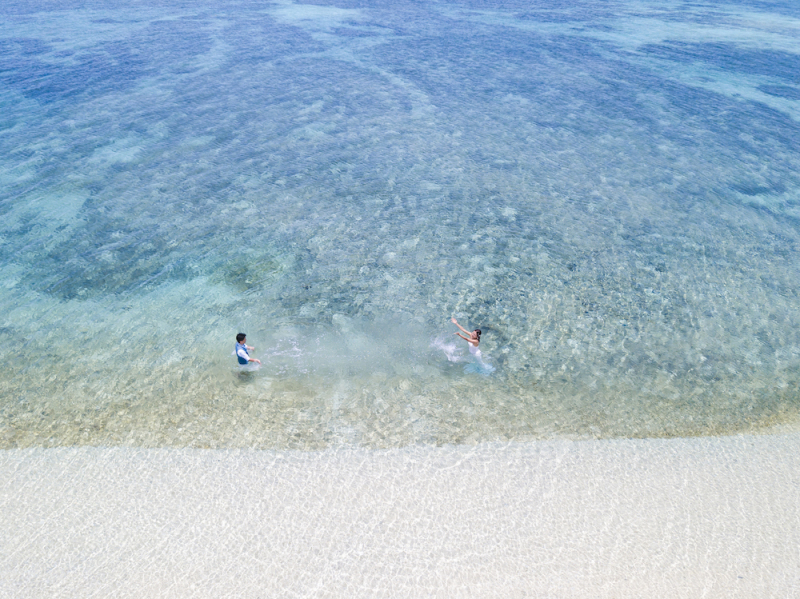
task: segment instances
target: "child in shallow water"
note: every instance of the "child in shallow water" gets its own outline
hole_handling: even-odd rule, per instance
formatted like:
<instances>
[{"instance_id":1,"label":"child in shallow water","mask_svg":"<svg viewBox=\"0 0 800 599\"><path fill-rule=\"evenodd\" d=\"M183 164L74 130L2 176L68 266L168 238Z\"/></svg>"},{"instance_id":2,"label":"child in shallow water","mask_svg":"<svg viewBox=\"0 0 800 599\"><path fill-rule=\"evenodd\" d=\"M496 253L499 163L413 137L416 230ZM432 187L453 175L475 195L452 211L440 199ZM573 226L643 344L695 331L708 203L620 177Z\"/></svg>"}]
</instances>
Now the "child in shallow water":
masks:
<instances>
[{"instance_id":1,"label":"child in shallow water","mask_svg":"<svg viewBox=\"0 0 800 599\"><path fill-rule=\"evenodd\" d=\"M478 348L480 342L481 330L477 329L471 332L468 331L458 323L456 318L452 316L451 321L455 325L469 337L465 336L458 332L453 334L456 335L467 341L469 345L469 350L471 354L480 360L481 356L481 352Z\"/></svg>"},{"instance_id":2,"label":"child in shallow water","mask_svg":"<svg viewBox=\"0 0 800 599\"><path fill-rule=\"evenodd\" d=\"M260 365L261 364L260 360L250 357L249 352L255 349L254 347L246 345L246 335L243 333L238 333L236 337L236 343L234 352L240 365L246 365L251 362L254 362Z\"/></svg>"}]
</instances>

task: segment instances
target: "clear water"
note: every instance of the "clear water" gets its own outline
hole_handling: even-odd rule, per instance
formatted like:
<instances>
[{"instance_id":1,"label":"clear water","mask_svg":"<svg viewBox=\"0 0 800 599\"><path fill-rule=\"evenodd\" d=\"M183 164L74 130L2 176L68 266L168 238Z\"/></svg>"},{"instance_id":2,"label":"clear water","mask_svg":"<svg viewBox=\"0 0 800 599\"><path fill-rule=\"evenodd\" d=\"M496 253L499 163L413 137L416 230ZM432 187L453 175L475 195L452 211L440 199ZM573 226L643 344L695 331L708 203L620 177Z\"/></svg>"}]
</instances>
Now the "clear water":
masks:
<instances>
[{"instance_id":1,"label":"clear water","mask_svg":"<svg viewBox=\"0 0 800 599\"><path fill-rule=\"evenodd\" d=\"M57 3L9 0L0 14L0 446L113 445L316 449L339 445L376 447L550 438L660 437L710 435L798 425L800 408L800 8L793 2L409 2L367 3L211 2ZM449 319L454 315L468 327L481 327L484 364L473 362ZM230 353L236 332L245 331L263 367L241 371Z\"/></svg>"}]
</instances>

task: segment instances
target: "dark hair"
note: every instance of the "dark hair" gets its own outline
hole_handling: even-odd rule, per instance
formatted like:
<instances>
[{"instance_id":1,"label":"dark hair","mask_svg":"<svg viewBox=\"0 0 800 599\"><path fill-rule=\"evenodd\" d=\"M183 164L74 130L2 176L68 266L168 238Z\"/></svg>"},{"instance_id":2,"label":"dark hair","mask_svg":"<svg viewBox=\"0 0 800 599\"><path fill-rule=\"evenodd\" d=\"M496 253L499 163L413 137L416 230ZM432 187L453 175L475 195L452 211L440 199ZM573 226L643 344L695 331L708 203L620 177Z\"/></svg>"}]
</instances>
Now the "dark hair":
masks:
<instances>
[{"instance_id":1,"label":"dark hair","mask_svg":"<svg viewBox=\"0 0 800 599\"><path fill-rule=\"evenodd\" d=\"M482 334L480 329L475 329L474 331L477 335L478 341L480 341L480 338L481 334Z\"/></svg>"},{"instance_id":2,"label":"dark hair","mask_svg":"<svg viewBox=\"0 0 800 599\"><path fill-rule=\"evenodd\" d=\"M236 340L239 344L240 343L246 338L246 335L243 333L238 333L236 336Z\"/></svg>"}]
</instances>

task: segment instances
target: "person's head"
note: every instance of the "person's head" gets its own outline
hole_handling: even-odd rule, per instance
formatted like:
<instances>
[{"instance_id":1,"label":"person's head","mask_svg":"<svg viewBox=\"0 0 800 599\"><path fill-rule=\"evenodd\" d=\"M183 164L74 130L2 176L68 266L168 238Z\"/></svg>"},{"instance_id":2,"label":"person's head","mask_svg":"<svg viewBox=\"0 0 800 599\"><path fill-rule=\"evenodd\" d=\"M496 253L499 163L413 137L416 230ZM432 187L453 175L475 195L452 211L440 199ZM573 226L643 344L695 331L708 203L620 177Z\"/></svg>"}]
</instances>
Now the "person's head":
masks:
<instances>
[{"instance_id":1,"label":"person's head","mask_svg":"<svg viewBox=\"0 0 800 599\"><path fill-rule=\"evenodd\" d=\"M237 343L243 343L246 339L246 335L243 333L239 333L236 335L236 339Z\"/></svg>"},{"instance_id":2,"label":"person's head","mask_svg":"<svg viewBox=\"0 0 800 599\"><path fill-rule=\"evenodd\" d=\"M481 331L480 329L475 329L473 332L472 336L478 340L476 341L480 341Z\"/></svg>"}]
</instances>

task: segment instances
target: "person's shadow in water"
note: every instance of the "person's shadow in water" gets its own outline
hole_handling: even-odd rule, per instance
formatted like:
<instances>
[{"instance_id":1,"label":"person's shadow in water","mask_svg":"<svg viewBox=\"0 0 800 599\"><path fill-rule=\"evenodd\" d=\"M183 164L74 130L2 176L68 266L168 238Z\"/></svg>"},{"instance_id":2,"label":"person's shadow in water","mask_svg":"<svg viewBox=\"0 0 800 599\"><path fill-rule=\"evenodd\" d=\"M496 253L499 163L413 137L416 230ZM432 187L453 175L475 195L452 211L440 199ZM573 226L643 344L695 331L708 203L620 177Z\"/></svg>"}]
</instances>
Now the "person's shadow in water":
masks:
<instances>
[{"instance_id":1,"label":"person's shadow in water","mask_svg":"<svg viewBox=\"0 0 800 599\"><path fill-rule=\"evenodd\" d=\"M465 365L463 369L465 373L472 374L479 374L485 376L489 376L497 369L489 363L482 361L477 361Z\"/></svg>"}]
</instances>

